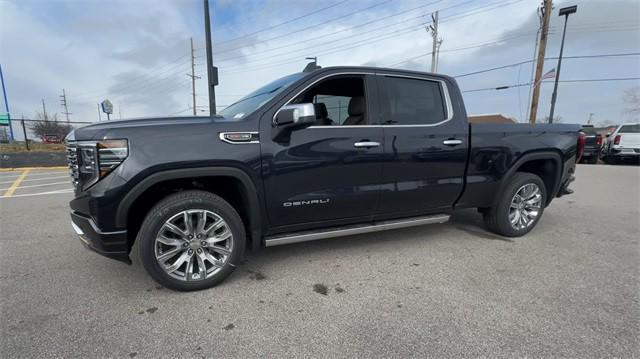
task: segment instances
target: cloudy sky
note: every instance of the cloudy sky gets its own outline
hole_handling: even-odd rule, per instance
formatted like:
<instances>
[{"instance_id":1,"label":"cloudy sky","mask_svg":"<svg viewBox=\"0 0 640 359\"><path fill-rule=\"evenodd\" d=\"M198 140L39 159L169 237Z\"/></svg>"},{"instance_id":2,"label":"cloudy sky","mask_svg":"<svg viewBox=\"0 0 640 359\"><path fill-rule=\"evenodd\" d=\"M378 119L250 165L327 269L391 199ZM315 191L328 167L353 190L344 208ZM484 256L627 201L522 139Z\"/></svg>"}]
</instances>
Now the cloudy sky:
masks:
<instances>
[{"instance_id":1,"label":"cloudy sky","mask_svg":"<svg viewBox=\"0 0 640 359\"><path fill-rule=\"evenodd\" d=\"M220 86L216 88L218 105L229 104L268 81L302 69L308 56L317 56L320 66L349 65L391 66L425 71L430 68L431 37L424 27L433 11L439 10L442 43L438 72L454 76L529 61L533 58L536 33L538 28L537 0L305 0L211 0L214 41L214 63L220 70ZM0 0L0 56L13 117L33 117L41 108L41 99L45 100L48 112L63 112L58 97L65 88L73 121L98 121L97 103L107 98L115 105L114 118L179 115L191 114L190 52L189 38L193 37L196 50L196 74L204 78L197 81L196 89L199 115L204 115L207 108L202 0ZM570 16L561 75L561 80L640 78L640 2L631 0L556 0L546 57L556 57L559 52L563 19L556 14L560 7L578 4L578 13ZM523 86L496 91L494 87L529 83L531 77L532 61L492 71L458 77L469 113L502 113L522 121L527 115L529 87ZM585 123L591 113L595 123L607 121L617 122L634 120L625 114L622 98L625 89L640 85L638 80L592 82L564 82L560 84L556 113L565 122ZM548 114L553 84L542 84L539 117ZM545 62L545 72L556 67L556 60L550 59Z\"/></svg>"}]
</instances>

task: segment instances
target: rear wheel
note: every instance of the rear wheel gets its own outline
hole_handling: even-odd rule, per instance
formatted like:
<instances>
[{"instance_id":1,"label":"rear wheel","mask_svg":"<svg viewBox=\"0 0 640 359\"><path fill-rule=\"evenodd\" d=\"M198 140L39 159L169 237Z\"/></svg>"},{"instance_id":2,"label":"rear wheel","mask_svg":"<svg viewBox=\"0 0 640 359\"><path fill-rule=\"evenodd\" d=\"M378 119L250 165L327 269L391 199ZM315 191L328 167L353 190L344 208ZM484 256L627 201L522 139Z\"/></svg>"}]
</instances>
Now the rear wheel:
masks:
<instances>
[{"instance_id":1,"label":"rear wheel","mask_svg":"<svg viewBox=\"0 0 640 359\"><path fill-rule=\"evenodd\" d=\"M598 160L598 159L597 155L593 155L595 156L592 156L587 159L587 163L590 164L597 164Z\"/></svg>"},{"instance_id":2,"label":"rear wheel","mask_svg":"<svg viewBox=\"0 0 640 359\"><path fill-rule=\"evenodd\" d=\"M543 213L547 197L545 186L543 181L536 175L529 173L516 173L512 178L500 196L495 206L490 208L484 212L485 223L490 230L501 235L511 237L516 237L524 235L533 229L540 219Z\"/></svg>"},{"instance_id":3,"label":"rear wheel","mask_svg":"<svg viewBox=\"0 0 640 359\"><path fill-rule=\"evenodd\" d=\"M244 227L240 217L231 205L215 194L203 191L183 191L169 196L158 203L149 213L145 219L138 234L140 257L145 268L154 280L166 287L182 291L198 290L211 287L219 283L232 273L243 254L246 241Z\"/></svg>"}]
</instances>

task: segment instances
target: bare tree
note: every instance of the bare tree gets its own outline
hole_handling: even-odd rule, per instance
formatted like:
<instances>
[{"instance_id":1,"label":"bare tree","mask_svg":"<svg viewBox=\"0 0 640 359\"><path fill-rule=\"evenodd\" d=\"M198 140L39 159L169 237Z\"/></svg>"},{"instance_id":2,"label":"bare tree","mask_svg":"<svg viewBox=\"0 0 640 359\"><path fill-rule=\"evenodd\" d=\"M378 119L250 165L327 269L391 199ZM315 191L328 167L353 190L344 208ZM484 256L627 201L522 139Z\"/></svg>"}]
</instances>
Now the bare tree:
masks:
<instances>
[{"instance_id":1,"label":"bare tree","mask_svg":"<svg viewBox=\"0 0 640 359\"><path fill-rule=\"evenodd\" d=\"M603 121L599 121L598 124L599 127L606 127L615 126L617 125L614 121L610 120L605 120Z\"/></svg>"},{"instance_id":2,"label":"bare tree","mask_svg":"<svg viewBox=\"0 0 640 359\"><path fill-rule=\"evenodd\" d=\"M64 123L58 122L57 113L52 115L45 114L41 113L37 113L35 120L30 127L34 134L41 138L42 138L46 135L56 135L63 139L72 129L72 126Z\"/></svg>"},{"instance_id":3,"label":"bare tree","mask_svg":"<svg viewBox=\"0 0 640 359\"><path fill-rule=\"evenodd\" d=\"M626 104L625 113L634 116L640 115L640 86L634 87L628 89L624 91L623 100Z\"/></svg>"},{"instance_id":4,"label":"bare tree","mask_svg":"<svg viewBox=\"0 0 640 359\"><path fill-rule=\"evenodd\" d=\"M7 127L3 126L0 126L0 143L8 143L9 141L9 137Z\"/></svg>"}]
</instances>

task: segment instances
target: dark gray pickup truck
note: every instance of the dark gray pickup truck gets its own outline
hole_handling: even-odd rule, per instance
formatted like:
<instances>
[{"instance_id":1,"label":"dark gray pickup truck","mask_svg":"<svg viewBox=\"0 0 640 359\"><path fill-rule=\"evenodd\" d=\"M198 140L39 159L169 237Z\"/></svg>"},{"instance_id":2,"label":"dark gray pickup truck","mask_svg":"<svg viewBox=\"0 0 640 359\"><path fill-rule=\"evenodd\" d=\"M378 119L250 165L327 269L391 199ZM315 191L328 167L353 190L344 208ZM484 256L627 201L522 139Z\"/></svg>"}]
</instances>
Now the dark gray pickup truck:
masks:
<instances>
[{"instance_id":1,"label":"dark gray pickup truck","mask_svg":"<svg viewBox=\"0 0 640 359\"><path fill-rule=\"evenodd\" d=\"M69 163L76 190L70 205L73 227L85 245L103 255L127 262L134 242L138 245L143 264L152 277L161 284L179 290L195 290L213 286L228 276L239 262L246 247L255 248L447 221L451 212L460 208L477 208L484 216L488 229L504 236L522 236L531 230L541 218L545 207L556 197L566 194L584 144L579 125L469 124L460 90L453 78L435 74L366 67L332 67L289 75L256 90L215 116L141 119L100 123L77 129L67 137Z\"/></svg>"}]
</instances>

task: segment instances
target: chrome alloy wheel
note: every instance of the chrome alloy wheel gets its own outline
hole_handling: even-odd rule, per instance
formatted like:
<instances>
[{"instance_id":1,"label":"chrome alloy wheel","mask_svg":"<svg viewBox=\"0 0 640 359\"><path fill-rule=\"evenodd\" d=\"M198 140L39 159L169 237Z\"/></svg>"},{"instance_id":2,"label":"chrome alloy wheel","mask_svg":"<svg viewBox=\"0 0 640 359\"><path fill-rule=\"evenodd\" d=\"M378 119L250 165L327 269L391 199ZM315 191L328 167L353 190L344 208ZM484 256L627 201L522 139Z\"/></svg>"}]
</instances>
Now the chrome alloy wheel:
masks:
<instances>
[{"instance_id":1,"label":"chrome alloy wheel","mask_svg":"<svg viewBox=\"0 0 640 359\"><path fill-rule=\"evenodd\" d=\"M528 183L519 188L513 198L509 210L509 218L512 228L518 231L529 227L533 224L538 216L539 216L542 204L542 194L540 189L536 184Z\"/></svg>"},{"instance_id":2,"label":"chrome alloy wheel","mask_svg":"<svg viewBox=\"0 0 640 359\"><path fill-rule=\"evenodd\" d=\"M161 268L172 277L184 281L194 281L209 278L221 270L228 261L233 249L233 236L229 225L216 213L202 209L191 209L180 212L168 219L157 233L154 246L156 259Z\"/></svg>"}]
</instances>

